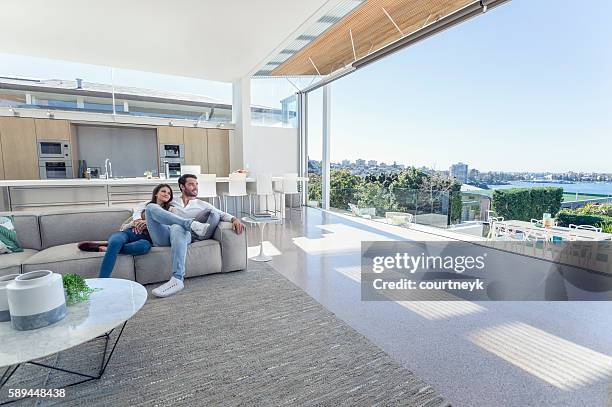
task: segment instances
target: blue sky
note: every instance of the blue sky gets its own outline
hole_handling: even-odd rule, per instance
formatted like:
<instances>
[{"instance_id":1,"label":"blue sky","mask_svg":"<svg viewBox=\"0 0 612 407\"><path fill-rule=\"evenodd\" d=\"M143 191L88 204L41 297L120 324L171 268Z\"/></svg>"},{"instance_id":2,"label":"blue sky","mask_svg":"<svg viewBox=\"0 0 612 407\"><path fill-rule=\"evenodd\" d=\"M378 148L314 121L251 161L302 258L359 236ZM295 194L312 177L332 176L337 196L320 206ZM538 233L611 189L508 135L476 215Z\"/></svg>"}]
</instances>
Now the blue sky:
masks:
<instances>
[{"instance_id":1,"label":"blue sky","mask_svg":"<svg viewBox=\"0 0 612 407\"><path fill-rule=\"evenodd\" d=\"M565 0L514 0L509 3L356 72L333 84L331 160L366 158L446 169L453 162L462 161L480 170L585 171L612 172L612 23L612 2L608 0L581 2Z\"/></svg>"},{"instance_id":2,"label":"blue sky","mask_svg":"<svg viewBox=\"0 0 612 407\"><path fill-rule=\"evenodd\" d=\"M585 171L612 172L612 161L609 157L612 146L612 38L612 0L596 0L585 3L566 0L512 0L511 2L345 77L332 85L332 161L361 158L446 169L451 163L461 161L481 170L524 171ZM0 54L0 73L39 77L70 78L81 77L88 81L110 83L110 68ZM231 100L231 85L201 80L115 69L115 84L203 94L226 101ZM310 156L320 159L320 92L311 96ZM252 102L264 105L268 100L258 90Z\"/></svg>"}]
</instances>

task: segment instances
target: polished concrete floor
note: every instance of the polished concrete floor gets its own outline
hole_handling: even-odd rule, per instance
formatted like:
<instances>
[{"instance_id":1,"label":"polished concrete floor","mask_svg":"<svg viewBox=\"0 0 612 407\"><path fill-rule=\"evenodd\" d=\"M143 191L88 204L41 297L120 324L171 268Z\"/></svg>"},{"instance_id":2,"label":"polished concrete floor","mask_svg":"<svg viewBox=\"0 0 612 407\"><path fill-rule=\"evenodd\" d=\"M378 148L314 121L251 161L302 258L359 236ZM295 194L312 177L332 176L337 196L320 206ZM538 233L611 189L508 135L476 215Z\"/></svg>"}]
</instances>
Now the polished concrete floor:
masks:
<instances>
[{"instance_id":1,"label":"polished concrete floor","mask_svg":"<svg viewBox=\"0 0 612 407\"><path fill-rule=\"evenodd\" d=\"M391 302L361 302L360 281L360 242L368 240L447 240L458 236L442 230L418 226L410 230L334 214L306 207L301 216L294 212L293 219L281 225L269 225L265 230L264 248L274 259L269 263L278 271L331 311L449 398L454 406L612 406L612 303L606 302ZM258 253L259 230L249 228L249 257Z\"/></svg>"}]
</instances>

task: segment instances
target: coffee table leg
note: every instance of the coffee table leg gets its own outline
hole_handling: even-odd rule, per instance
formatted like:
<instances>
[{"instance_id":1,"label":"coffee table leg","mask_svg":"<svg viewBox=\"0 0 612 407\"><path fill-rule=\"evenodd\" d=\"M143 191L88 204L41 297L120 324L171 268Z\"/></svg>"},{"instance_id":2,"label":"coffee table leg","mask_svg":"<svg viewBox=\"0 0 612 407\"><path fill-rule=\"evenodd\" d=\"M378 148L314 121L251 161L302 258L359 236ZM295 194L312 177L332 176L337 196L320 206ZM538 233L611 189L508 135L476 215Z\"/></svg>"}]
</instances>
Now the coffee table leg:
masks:
<instances>
[{"instance_id":1,"label":"coffee table leg","mask_svg":"<svg viewBox=\"0 0 612 407\"><path fill-rule=\"evenodd\" d=\"M264 240L264 229L266 224L265 222L261 222L260 224L259 222L260 232L260 250L258 255L252 258L252 260L260 262L265 262L269 261L273 258L272 257L265 255L264 250L263 244Z\"/></svg>"},{"instance_id":2,"label":"coffee table leg","mask_svg":"<svg viewBox=\"0 0 612 407\"><path fill-rule=\"evenodd\" d=\"M116 340L111 349L110 353L107 358L108 343L110 339L110 335L114 330L114 329L105 334L93 339L94 340L102 338L105 338L105 345L103 357L97 376L86 374L36 362L31 361L26 363L54 370L72 374L86 378L84 379L64 386L64 388L73 386L90 381L100 379L103 375L107 366L111 359L117 345L121 337L127 322L126 320L122 325ZM0 379L0 390L5 385L20 365L17 365L8 367ZM11 403L32 397L23 397L10 400L6 402L1 402L0 406Z\"/></svg>"},{"instance_id":3,"label":"coffee table leg","mask_svg":"<svg viewBox=\"0 0 612 407\"><path fill-rule=\"evenodd\" d=\"M20 366L20 364L19 364L12 366L8 366L0 379L0 388L1 390L4 386Z\"/></svg>"}]
</instances>

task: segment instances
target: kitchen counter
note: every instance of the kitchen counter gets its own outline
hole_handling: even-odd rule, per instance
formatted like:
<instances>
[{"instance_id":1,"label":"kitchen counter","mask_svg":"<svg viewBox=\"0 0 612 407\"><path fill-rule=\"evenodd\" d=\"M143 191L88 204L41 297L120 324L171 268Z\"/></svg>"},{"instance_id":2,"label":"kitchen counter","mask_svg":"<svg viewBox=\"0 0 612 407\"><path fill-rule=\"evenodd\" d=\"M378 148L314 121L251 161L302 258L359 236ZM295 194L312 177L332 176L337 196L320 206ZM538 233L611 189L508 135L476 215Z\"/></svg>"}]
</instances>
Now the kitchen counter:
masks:
<instances>
[{"instance_id":1,"label":"kitchen counter","mask_svg":"<svg viewBox=\"0 0 612 407\"><path fill-rule=\"evenodd\" d=\"M162 179L156 178L150 179L143 177L137 177L133 178L89 179L82 178L72 179L59 179L37 180L0 180L0 187L26 187L30 186L34 187L61 186L82 186L105 185L156 185L160 183L177 184L179 178ZM217 183L225 183L229 182L229 177L217 177ZM272 176L273 182L281 182L283 178L282 176ZM255 182L255 178L248 177L246 182ZM299 177L297 181L307 181L307 177Z\"/></svg>"},{"instance_id":2,"label":"kitchen counter","mask_svg":"<svg viewBox=\"0 0 612 407\"><path fill-rule=\"evenodd\" d=\"M143 177L135 178L93 179L15 180L6 180L0 181L0 211L44 211L60 209L67 207L109 207L116 206L132 208L137 204L150 200L153 187L161 183L170 184L175 193L179 193L178 178L162 179L150 179ZM217 190L220 194L228 188L229 177L217 177ZM273 182L282 182L283 176L272 177ZM254 183L256 178L248 177L246 182ZM308 178L300 177L298 181L305 182Z\"/></svg>"}]
</instances>

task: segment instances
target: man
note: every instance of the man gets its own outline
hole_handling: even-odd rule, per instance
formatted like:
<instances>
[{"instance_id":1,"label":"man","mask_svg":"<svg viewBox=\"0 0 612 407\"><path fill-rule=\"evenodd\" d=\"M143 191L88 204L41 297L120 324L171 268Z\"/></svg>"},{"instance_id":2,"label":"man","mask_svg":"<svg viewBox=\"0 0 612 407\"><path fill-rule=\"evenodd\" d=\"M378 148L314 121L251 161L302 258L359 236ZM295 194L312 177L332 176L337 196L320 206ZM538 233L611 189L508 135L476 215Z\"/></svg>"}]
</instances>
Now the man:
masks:
<instances>
[{"instance_id":1,"label":"man","mask_svg":"<svg viewBox=\"0 0 612 407\"><path fill-rule=\"evenodd\" d=\"M214 207L210 203L197 199L198 191L197 176L190 174L184 174L179 178L178 183L182 194L180 198L175 197L171 204L170 212L163 209L158 205L153 203L147 205L145 211L147 228L155 246L170 246L172 258L172 275L169 281L154 289L152 293L159 297L166 297L181 291L184 287L185 260L188 246L194 240L201 240L210 238L220 220L231 222L236 233L241 234L244 228L243 224L235 217Z\"/></svg>"}]
</instances>

